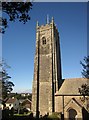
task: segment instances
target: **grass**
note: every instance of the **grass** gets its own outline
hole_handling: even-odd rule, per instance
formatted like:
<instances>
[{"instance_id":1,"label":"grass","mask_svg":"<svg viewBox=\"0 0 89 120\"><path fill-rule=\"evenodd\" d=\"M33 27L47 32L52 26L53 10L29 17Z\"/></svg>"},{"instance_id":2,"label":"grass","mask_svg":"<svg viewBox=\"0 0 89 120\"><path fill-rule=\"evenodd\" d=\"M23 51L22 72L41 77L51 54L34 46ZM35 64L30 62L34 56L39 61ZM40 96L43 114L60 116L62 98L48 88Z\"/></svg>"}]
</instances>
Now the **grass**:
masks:
<instances>
[{"instance_id":1,"label":"grass","mask_svg":"<svg viewBox=\"0 0 89 120\"><path fill-rule=\"evenodd\" d=\"M31 114L31 112L27 113L26 115L26 113L22 114L14 114L14 116L27 116Z\"/></svg>"}]
</instances>

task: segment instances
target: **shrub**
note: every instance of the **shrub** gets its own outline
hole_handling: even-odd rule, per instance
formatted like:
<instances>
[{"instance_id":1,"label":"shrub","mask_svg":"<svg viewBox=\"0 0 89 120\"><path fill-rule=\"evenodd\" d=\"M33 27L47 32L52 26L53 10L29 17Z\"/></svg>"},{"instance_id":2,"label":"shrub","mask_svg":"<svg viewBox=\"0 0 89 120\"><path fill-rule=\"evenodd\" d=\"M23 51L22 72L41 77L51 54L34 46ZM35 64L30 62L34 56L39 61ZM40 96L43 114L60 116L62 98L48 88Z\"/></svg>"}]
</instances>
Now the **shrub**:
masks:
<instances>
[{"instance_id":1,"label":"shrub","mask_svg":"<svg viewBox=\"0 0 89 120\"><path fill-rule=\"evenodd\" d=\"M52 114L47 117L50 118L54 120L55 119L56 120L60 120L61 119L61 115L59 113L55 112L52 113Z\"/></svg>"}]
</instances>

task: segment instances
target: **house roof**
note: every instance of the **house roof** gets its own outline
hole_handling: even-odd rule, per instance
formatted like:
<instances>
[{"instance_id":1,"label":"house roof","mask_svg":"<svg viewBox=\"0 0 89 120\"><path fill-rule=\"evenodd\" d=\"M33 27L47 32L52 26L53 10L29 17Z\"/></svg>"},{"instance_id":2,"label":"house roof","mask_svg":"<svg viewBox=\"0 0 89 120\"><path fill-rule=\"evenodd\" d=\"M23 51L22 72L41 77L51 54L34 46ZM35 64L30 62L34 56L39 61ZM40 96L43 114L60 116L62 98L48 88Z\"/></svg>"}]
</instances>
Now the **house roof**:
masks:
<instances>
[{"instance_id":1,"label":"house roof","mask_svg":"<svg viewBox=\"0 0 89 120\"><path fill-rule=\"evenodd\" d=\"M10 98L5 102L8 103L13 103L18 99L14 98Z\"/></svg>"},{"instance_id":2,"label":"house roof","mask_svg":"<svg viewBox=\"0 0 89 120\"><path fill-rule=\"evenodd\" d=\"M29 99L25 99L22 103L23 104L31 104L32 103Z\"/></svg>"},{"instance_id":3,"label":"house roof","mask_svg":"<svg viewBox=\"0 0 89 120\"><path fill-rule=\"evenodd\" d=\"M19 99L19 101L21 104L24 100L25 99Z\"/></svg>"},{"instance_id":4,"label":"house roof","mask_svg":"<svg viewBox=\"0 0 89 120\"><path fill-rule=\"evenodd\" d=\"M89 80L84 78L74 78L70 79L65 79L62 85L59 90L59 91L56 92L55 95L80 95L79 90L78 92L78 88L80 88L82 84L87 84Z\"/></svg>"}]
</instances>

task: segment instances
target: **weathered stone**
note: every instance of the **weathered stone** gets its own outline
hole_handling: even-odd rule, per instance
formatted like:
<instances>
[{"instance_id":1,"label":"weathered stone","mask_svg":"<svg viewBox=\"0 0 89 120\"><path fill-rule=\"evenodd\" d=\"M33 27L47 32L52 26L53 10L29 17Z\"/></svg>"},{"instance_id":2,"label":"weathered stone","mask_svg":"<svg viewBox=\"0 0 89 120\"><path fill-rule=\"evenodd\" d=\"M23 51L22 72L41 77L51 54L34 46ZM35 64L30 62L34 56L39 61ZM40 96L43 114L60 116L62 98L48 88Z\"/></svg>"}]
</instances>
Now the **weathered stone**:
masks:
<instances>
[{"instance_id":1,"label":"weathered stone","mask_svg":"<svg viewBox=\"0 0 89 120\"><path fill-rule=\"evenodd\" d=\"M59 36L58 31L53 21L50 23L45 25L39 26L37 24L36 41L36 49L34 65L34 76L32 92L32 109L34 114L36 114L36 110L39 109L39 111L40 115L44 115L48 113L51 114L54 110L54 94L59 88L59 84L58 80L61 80L61 68L60 55ZM40 108L37 108L37 104L39 104L38 107ZM40 90L37 90L38 89Z\"/></svg>"},{"instance_id":2,"label":"weathered stone","mask_svg":"<svg viewBox=\"0 0 89 120\"><path fill-rule=\"evenodd\" d=\"M40 26L37 23L36 42L36 48L34 64L34 77L32 91L32 110L34 114L38 114L37 113L38 110L40 115L44 115L48 113L50 114L55 111L56 112L64 114L64 118L71 119L83 119L88 120L87 118L89 117L87 113L87 107L89 107L89 100L87 97L85 101L84 101L82 96L80 96L78 89L83 84L89 84L89 79L79 78L68 79L62 80L61 66L60 47L59 38L59 34L54 22L52 18L52 22L48 24Z\"/></svg>"}]
</instances>

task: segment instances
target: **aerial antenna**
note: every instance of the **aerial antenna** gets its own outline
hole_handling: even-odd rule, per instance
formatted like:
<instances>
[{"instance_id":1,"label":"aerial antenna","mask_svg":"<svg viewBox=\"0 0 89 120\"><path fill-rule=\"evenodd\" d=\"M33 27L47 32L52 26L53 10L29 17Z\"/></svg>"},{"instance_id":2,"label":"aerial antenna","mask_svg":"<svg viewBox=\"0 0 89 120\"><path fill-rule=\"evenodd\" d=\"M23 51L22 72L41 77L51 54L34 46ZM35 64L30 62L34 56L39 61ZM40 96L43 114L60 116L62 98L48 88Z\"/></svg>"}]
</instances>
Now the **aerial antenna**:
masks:
<instances>
[{"instance_id":1,"label":"aerial antenna","mask_svg":"<svg viewBox=\"0 0 89 120\"><path fill-rule=\"evenodd\" d=\"M47 24L49 24L49 15L47 13Z\"/></svg>"}]
</instances>

